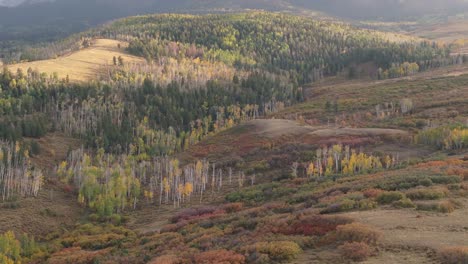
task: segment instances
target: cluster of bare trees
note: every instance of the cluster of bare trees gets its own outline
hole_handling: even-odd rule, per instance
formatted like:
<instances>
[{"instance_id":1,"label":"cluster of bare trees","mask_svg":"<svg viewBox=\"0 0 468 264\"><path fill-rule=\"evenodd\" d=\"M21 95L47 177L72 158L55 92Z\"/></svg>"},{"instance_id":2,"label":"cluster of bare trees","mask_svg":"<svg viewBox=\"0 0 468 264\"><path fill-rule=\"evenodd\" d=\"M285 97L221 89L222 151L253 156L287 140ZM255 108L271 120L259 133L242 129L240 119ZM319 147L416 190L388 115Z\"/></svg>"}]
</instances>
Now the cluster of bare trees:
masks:
<instances>
[{"instance_id":1,"label":"cluster of bare trees","mask_svg":"<svg viewBox=\"0 0 468 264\"><path fill-rule=\"evenodd\" d=\"M105 118L109 118L114 125L118 127L122 125L124 106L122 100L103 100L103 98L90 98L87 100L83 100L82 102L72 101L64 101L51 105L50 116L59 130L70 136L75 136L82 137L90 133L96 135L97 133L99 121Z\"/></svg>"},{"instance_id":2,"label":"cluster of bare trees","mask_svg":"<svg viewBox=\"0 0 468 264\"><path fill-rule=\"evenodd\" d=\"M377 105L376 105L375 109L377 118L384 119L382 118L392 117L401 114L405 115L406 114L410 114L414 109L414 104L412 100L408 98L404 98L397 102L387 102Z\"/></svg>"},{"instance_id":3,"label":"cluster of bare trees","mask_svg":"<svg viewBox=\"0 0 468 264\"><path fill-rule=\"evenodd\" d=\"M28 196L37 196L43 182L43 176L41 171L32 167L29 160L28 151L23 149L19 143L0 141L0 194L2 198L2 201L8 200L17 195L25 197Z\"/></svg>"},{"instance_id":4,"label":"cluster of bare trees","mask_svg":"<svg viewBox=\"0 0 468 264\"><path fill-rule=\"evenodd\" d=\"M227 186L234 186L243 187L247 180L243 172L234 173L232 168L217 167L215 163L211 163L205 160L200 160L182 167L179 160L174 158L164 157L138 161L135 156L121 155L116 156L104 153L102 149L95 155L88 155L82 148L70 153L68 160L62 163L57 169L57 173L62 180L73 185L77 188L79 202L95 210L101 215L108 215L125 210L129 206L136 207L139 200L143 199L152 204L172 204L175 208L191 200L194 195L200 200L209 199L213 193L221 191ZM251 184L255 184L255 178L250 177Z\"/></svg>"},{"instance_id":5,"label":"cluster of bare trees","mask_svg":"<svg viewBox=\"0 0 468 264\"><path fill-rule=\"evenodd\" d=\"M105 70L106 74L101 76L101 80L113 85L122 87L135 86L141 86L145 79L149 79L156 83L165 86L173 82L177 82L183 87L189 89L199 88L204 86L208 80L215 80L229 82L236 76L243 78L248 74L246 71L238 70L221 62L212 62L198 59L184 58L179 60L169 57L162 57L157 60L141 64L131 63L127 63L122 67L117 68L109 65Z\"/></svg>"}]
</instances>

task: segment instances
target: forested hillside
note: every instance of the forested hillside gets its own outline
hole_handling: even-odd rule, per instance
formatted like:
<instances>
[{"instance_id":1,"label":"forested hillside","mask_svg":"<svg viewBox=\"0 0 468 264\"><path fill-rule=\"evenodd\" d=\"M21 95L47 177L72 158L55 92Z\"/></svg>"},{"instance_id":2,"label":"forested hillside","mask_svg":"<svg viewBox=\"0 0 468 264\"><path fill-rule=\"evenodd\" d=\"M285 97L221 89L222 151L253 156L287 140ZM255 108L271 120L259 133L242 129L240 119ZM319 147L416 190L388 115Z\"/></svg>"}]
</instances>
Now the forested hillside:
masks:
<instances>
[{"instance_id":1,"label":"forested hillside","mask_svg":"<svg viewBox=\"0 0 468 264\"><path fill-rule=\"evenodd\" d=\"M343 23L318 21L305 17L265 12L250 12L224 15L150 15L125 18L42 47L28 49L15 58L26 61L54 57L85 49L89 51L96 39L115 39L107 64L101 69L99 77L85 82L71 82L69 78L52 72L42 73L33 68L12 70L5 66L0 76L0 207L15 210L24 199L44 199L54 201L54 191L67 193L83 210L82 225L58 231L41 238L45 246L40 247L28 236L17 239L13 233L0 234L0 262L15 263L53 259L52 263L87 263L101 260L105 263L146 263L164 256L171 263L215 263L224 258L229 263L278 263L294 259L304 249L322 245L336 245L337 241L358 242L369 251L377 246L378 234L368 227L356 226L368 236L358 241L341 236L352 236L353 224L343 231L339 227L353 222L347 218L318 215L345 211L373 209L392 202L414 206L402 192L418 186L418 179L406 184L397 174L398 183L381 183L378 173L413 166L409 159L426 151L420 146L395 146L398 141L431 144L435 141L441 149L459 151L466 149L467 127L447 119L444 128L423 131L413 138L406 128L412 132L435 123L432 113L412 114L423 109L410 98L453 89L454 97L460 97L466 86L466 77L424 82L407 88L388 86L382 91L377 84L372 90L328 89L316 92L308 87L329 79L364 81L399 82L386 79L413 75L442 66L467 63L468 56L451 56L449 47L412 38L359 29ZM159 214L148 221L161 221L159 213L177 209L195 202L200 204L226 200L230 204L191 209L171 216L171 225L144 226L146 235L140 237L131 227L140 225L144 214ZM53 133L83 146L66 150L61 160L51 160L44 169L38 161L66 145L50 150L42 139ZM452 188L465 189L461 178L443 170L443 176L430 174L429 183L460 184ZM458 123L466 115L458 100L450 114ZM340 129L351 125L386 125L387 129ZM286 116L298 121L301 125L291 122L267 120L263 124L257 119ZM123 50L141 58L132 62L113 54L125 54ZM412 147L418 153L399 158L399 150ZM61 217L52 209L44 209L41 215L45 218ZM350 180L359 180L367 174L369 182L349 187ZM434 104L445 107L449 100L442 96ZM184 252L180 259L172 254L181 248ZM384 142L391 148L373 149ZM306 124L322 125L328 129L317 129ZM282 199L280 204L262 204ZM393 116L399 123L386 122ZM336 130L329 129L334 119ZM414 189L410 197L419 197ZM49 188L46 195L41 188Z\"/></svg>"},{"instance_id":2,"label":"forested hillside","mask_svg":"<svg viewBox=\"0 0 468 264\"><path fill-rule=\"evenodd\" d=\"M303 17L259 12L228 15L208 15L202 16L180 15L155 15L134 17L123 19L89 32L72 37L47 48L29 49L24 51L18 59L25 60L44 59L44 54L55 56L80 47L83 37L114 38L131 42L127 50L132 54L145 57L148 61L163 64L169 57L180 61L198 59L212 63L219 62L236 69L249 71L256 69L287 76L294 83L302 84L316 81L322 78L340 73L349 73L351 78L361 74L356 66L371 61L373 66L364 74L376 78L397 77L411 74L418 71L453 63L452 59L448 57L449 51L447 47L406 37L391 35L368 30L361 30L344 23L326 22ZM405 63L412 64L410 70L406 65L400 73L383 73L394 68L398 68Z\"/></svg>"}]
</instances>

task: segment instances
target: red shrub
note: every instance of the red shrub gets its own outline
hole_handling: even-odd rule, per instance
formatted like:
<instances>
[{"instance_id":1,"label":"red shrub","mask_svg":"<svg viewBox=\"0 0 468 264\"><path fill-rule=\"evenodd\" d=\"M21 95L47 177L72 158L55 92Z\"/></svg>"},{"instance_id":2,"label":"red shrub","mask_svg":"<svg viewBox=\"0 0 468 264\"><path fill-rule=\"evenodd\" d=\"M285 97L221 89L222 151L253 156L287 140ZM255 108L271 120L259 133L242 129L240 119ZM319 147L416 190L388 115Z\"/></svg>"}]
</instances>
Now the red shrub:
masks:
<instances>
[{"instance_id":1,"label":"red shrub","mask_svg":"<svg viewBox=\"0 0 468 264\"><path fill-rule=\"evenodd\" d=\"M227 213L231 213L241 211L243 208L243 203L228 203L223 206L223 208Z\"/></svg>"},{"instance_id":2,"label":"red shrub","mask_svg":"<svg viewBox=\"0 0 468 264\"><path fill-rule=\"evenodd\" d=\"M194 262L198 264L242 264L246 261L244 256L232 251L224 250L211 250L213 251L209 251L201 253L200 253L194 256Z\"/></svg>"},{"instance_id":3,"label":"red shrub","mask_svg":"<svg viewBox=\"0 0 468 264\"><path fill-rule=\"evenodd\" d=\"M462 177L464 181L468 180L468 169L456 168L450 168L452 169L448 169L447 172L448 175L457 175Z\"/></svg>"},{"instance_id":4,"label":"red shrub","mask_svg":"<svg viewBox=\"0 0 468 264\"><path fill-rule=\"evenodd\" d=\"M208 218L209 218L214 215L221 215L225 213L225 211L216 207L210 206L206 206L204 207L194 208L190 208L182 210L170 219L172 223L176 223L183 220L193 220L203 218L203 219Z\"/></svg>"},{"instance_id":5,"label":"red shrub","mask_svg":"<svg viewBox=\"0 0 468 264\"><path fill-rule=\"evenodd\" d=\"M73 193L74 191L74 187L71 185L67 184L63 186L63 191L67 193Z\"/></svg>"},{"instance_id":6,"label":"red shrub","mask_svg":"<svg viewBox=\"0 0 468 264\"><path fill-rule=\"evenodd\" d=\"M322 236L332 231L336 230L337 226L349 223L351 222L351 220L343 217L331 216L312 215L303 217L300 216L291 223L292 224L280 226L277 232L282 234L289 235L295 235L318 236Z\"/></svg>"},{"instance_id":7,"label":"red shrub","mask_svg":"<svg viewBox=\"0 0 468 264\"><path fill-rule=\"evenodd\" d=\"M372 252L371 248L365 243L359 242L347 242L339 248L341 254L344 258L349 259L355 261L363 261L367 259L367 258L371 256Z\"/></svg>"}]
</instances>

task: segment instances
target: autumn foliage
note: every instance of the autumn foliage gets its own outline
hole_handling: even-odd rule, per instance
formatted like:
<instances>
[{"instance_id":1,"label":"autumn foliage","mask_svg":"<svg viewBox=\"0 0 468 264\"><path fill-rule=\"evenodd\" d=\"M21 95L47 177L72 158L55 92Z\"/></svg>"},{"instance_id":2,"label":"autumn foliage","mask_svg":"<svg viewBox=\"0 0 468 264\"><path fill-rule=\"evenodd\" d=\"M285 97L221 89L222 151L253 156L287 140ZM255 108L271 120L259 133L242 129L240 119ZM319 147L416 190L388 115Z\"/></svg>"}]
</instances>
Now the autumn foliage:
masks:
<instances>
[{"instance_id":1,"label":"autumn foliage","mask_svg":"<svg viewBox=\"0 0 468 264\"><path fill-rule=\"evenodd\" d=\"M211 250L213 251L208 251L200 253L194 256L194 259L195 263L204 264L244 264L246 260L244 256L235 252L226 250Z\"/></svg>"},{"instance_id":2,"label":"autumn foliage","mask_svg":"<svg viewBox=\"0 0 468 264\"><path fill-rule=\"evenodd\" d=\"M337 235L338 239L342 241L353 242L361 242L369 244L377 244L381 237L382 237L382 233L373 228L363 224L359 223L352 223L347 225L337 226Z\"/></svg>"}]
</instances>

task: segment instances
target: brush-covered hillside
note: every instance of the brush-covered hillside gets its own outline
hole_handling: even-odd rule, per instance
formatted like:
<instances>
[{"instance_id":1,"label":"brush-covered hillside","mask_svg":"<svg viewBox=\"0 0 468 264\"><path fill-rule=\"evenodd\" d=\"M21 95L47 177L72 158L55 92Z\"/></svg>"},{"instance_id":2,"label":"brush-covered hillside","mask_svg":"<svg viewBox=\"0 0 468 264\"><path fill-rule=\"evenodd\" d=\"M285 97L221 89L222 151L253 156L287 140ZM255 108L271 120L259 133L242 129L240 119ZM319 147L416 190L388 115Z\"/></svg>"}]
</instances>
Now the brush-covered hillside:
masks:
<instances>
[{"instance_id":1,"label":"brush-covered hillside","mask_svg":"<svg viewBox=\"0 0 468 264\"><path fill-rule=\"evenodd\" d=\"M361 261L380 263L392 258L397 263L462 263L466 258L467 155L468 140L467 113L468 57L455 53L449 47L405 36L358 29L345 24L319 21L304 17L264 12L222 15L151 15L126 18L77 35L51 45L27 50L21 64L6 65L0 75L0 263L288 263L329 263Z\"/></svg>"}]
</instances>

